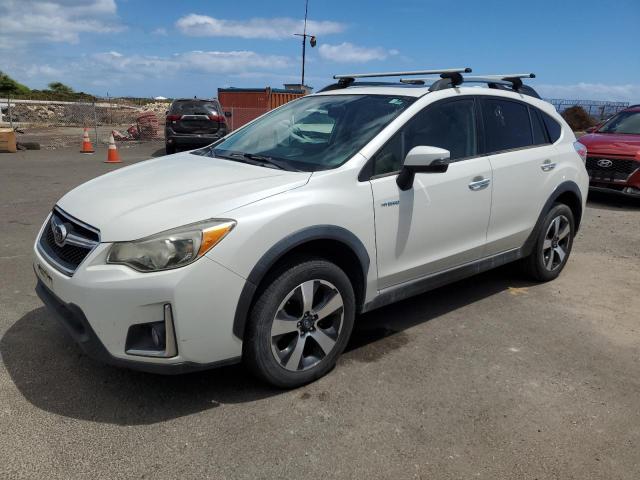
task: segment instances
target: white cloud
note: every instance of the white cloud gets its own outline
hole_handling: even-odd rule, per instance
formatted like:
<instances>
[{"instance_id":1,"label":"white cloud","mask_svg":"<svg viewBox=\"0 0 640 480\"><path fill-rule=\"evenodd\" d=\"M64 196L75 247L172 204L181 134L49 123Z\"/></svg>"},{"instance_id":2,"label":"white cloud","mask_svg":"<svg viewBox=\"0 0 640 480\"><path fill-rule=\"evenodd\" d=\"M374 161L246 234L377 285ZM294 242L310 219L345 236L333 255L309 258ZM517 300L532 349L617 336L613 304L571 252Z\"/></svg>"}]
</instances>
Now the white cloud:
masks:
<instances>
[{"instance_id":1,"label":"white cloud","mask_svg":"<svg viewBox=\"0 0 640 480\"><path fill-rule=\"evenodd\" d=\"M166 36L168 35L168 32L166 28L160 27L155 29L151 32L153 35Z\"/></svg>"},{"instance_id":2,"label":"white cloud","mask_svg":"<svg viewBox=\"0 0 640 480\"><path fill-rule=\"evenodd\" d=\"M169 72L191 72L227 74L233 74L245 72L251 69L264 70L275 70L285 68L291 63L287 57L272 55L264 55L251 51L194 51L179 53L166 57L135 55L127 56L113 51L93 55L92 59L98 66L105 67L119 73L140 74L162 77Z\"/></svg>"},{"instance_id":3,"label":"white cloud","mask_svg":"<svg viewBox=\"0 0 640 480\"><path fill-rule=\"evenodd\" d=\"M640 84L631 84L615 85L599 83L588 83L582 82L577 84L563 85L543 84L533 86L544 98L554 98L571 99L621 101L637 102L640 101Z\"/></svg>"},{"instance_id":4,"label":"white cloud","mask_svg":"<svg viewBox=\"0 0 640 480\"><path fill-rule=\"evenodd\" d=\"M341 63L363 63L375 60L384 60L390 56L396 55L400 52L396 50L387 50L378 47L372 48L357 46L348 42L344 42L336 45L326 44L321 44L319 48L319 54L323 59Z\"/></svg>"},{"instance_id":5,"label":"white cloud","mask_svg":"<svg viewBox=\"0 0 640 480\"><path fill-rule=\"evenodd\" d=\"M191 36L230 37L236 37L248 39L279 39L290 38L293 33L302 33L304 26L304 21L291 18L254 18L242 21L219 19L204 15L190 14L181 18L176 22L176 26L183 34ZM314 35L325 35L339 33L346 29L345 25L337 22L329 21L317 21L309 20L307 24L307 32Z\"/></svg>"},{"instance_id":6,"label":"white cloud","mask_svg":"<svg viewBox=\"0 0 640 480\"><path fill-rule=\"evenodd\" d=\"M0 48L9 48L22 45L46 41L53 42L78 43L80 33L109 33L123 30L116 22L117 7L114 0L51 0L47 1L27 0L3 0L0 4Z\"/></svg>"}]
</instances>

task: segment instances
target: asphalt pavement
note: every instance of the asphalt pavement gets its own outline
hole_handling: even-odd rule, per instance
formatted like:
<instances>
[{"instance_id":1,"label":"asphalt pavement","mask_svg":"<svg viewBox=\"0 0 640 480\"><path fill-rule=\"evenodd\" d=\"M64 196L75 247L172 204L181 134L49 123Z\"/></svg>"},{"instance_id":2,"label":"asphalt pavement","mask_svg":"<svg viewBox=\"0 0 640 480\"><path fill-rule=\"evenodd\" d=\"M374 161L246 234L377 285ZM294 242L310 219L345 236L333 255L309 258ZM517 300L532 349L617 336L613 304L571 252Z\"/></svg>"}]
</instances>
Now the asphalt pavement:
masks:
<instances>
[{"instance_id":1,"label":"asphalt pavement","mask_svg":"<svg viewBox=\"0 0 640 480\"><path fill-rule=\"evenodd\" d=\"M157 376L107 367L88 359L49 317L33 290L35 283L30 252L39 227L56 200L69 189L100 174L163 153L161 142L125 145L120 150L124 164L107 166L104 144L94 156L81 156L75 147L0 155L0 478L308 479L326 478L401 479L639 479L640 470L640 202L600 195L591 198L567 268L558 280L545 284L530 283L511 265L360 316L350 346L331 374L313 384L293 391L279 391L263 385L238 366L174 377Z\"/></svg>"}]
</instances>

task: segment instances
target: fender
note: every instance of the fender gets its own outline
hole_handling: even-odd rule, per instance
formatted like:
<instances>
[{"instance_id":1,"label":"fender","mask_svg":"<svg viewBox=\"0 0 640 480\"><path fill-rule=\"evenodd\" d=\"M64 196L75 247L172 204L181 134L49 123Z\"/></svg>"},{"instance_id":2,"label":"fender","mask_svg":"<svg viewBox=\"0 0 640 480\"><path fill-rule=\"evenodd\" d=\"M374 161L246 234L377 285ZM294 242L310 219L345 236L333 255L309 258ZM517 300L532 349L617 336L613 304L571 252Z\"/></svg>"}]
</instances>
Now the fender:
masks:
<instances>
[{"instance_id":1,"label":"fender","mask_svg":"<svg viewBox=\"0 0 640 480\"><path fill-rule=\"evenodd\" d=\"M574 181L566 181L558 185L546 202L542 209L537 221L531 233L521 248L522 253L521 257L525 257L531 253L547 213L549 212L553 205L562 194L569 192L575 194L578 200L580 208L580 216L575 218L576 226L576 232L578 231L582 214L582 195L578 186Z\"/></svg>"},{"instance_id":2,"label":"fender","mask_svg":"<svg viewBox=\"0 0 640 480\"><path fill-rule=\"evenodd\" d=\"M252 269L242 290L235 313L233 327L233 332L235 336L242 340L250 307L259 284L270 269L286 254L298 246L313 240L334 240L345 244L350 247L359 260L362 269L363 277L366 281L370 263L369 255L365 247L359 238L347 229L332 225L318 225L300 230L289 235L270 248L260 259Z\"/></svg>"}]
</instances>

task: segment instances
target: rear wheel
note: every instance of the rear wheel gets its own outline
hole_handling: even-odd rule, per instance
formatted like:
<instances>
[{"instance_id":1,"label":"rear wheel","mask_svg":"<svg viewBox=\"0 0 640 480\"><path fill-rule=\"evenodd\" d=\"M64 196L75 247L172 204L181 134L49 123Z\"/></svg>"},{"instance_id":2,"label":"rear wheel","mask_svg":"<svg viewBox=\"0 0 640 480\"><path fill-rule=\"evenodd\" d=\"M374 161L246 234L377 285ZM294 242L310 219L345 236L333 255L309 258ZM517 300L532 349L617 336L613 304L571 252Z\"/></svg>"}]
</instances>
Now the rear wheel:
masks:
<instances>
[{"instance_id":1,"label":"rear wheel","mask_svg":"<svg viewBox=\"0 0 640 480\"><path fill-rule=\"evenodd\" d=\"M567 262L572 248L575 231L575 224L572 210L565 204L556 204L546 216L532 252L523 262L524 270L537 281L548 281L557 278Z\"/></svg>"},{"instance_id":2,"label":"rear wheel","mask_svg":"<svg viewBox=\"0 0 640 480\"><path fill-rule=\"evenodd\" d=\"M346 274L333 263L320 259L313 259L292 263L280 269L272 276L270 285L259 296L251 311L243 346L243 358L250 369L257 375L271 384L283 388L294 388L310 382L326 374L335 364L337 358L345 348L352 330L355 313L355 298L352 286Z\"/></svg>"}]
</instances>

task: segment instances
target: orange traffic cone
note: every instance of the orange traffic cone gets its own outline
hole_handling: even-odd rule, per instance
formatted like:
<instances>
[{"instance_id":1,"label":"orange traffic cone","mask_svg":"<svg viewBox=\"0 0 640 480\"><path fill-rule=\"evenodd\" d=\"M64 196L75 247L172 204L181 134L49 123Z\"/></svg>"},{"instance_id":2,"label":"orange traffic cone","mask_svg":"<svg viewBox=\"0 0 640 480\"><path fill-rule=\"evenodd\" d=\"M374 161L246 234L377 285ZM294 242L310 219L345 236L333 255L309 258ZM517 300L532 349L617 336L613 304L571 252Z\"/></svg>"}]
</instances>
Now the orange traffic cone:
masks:
<instances>
[{"instance_id":1,"label":"orange traffic cone","mask_svg":"<svg viewBox=\"0 0 640 480\"><path fill-rule=\"evenodd\" d=\"M111 133L109 142L107 160L103 163L122 163L122 162L118 153L113 135Z\"/></svg>"},{"instance_id":2,"label":"orange traffic cone","mask_svg":"<svg viewBox=\"0 0 640 480\"><path fill-rule=\"evenodd\" d=\"M83 140L82 144L81 153L87 154L91 154L95 153L95 150L94 150L91 142L89 137L88 128L84 128Z\"/></svg>"}]
</instances>

